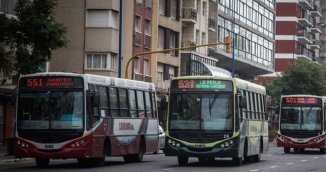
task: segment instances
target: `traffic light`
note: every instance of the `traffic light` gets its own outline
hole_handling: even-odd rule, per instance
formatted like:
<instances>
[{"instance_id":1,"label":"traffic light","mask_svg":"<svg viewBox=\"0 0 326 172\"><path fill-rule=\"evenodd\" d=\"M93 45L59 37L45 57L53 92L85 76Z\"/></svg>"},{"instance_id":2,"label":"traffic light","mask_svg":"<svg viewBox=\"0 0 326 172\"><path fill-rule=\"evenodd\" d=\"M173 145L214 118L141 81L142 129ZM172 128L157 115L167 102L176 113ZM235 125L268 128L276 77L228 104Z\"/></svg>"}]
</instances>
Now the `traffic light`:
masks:
<instances>
[{"instance_id":1,"label":"traffic light","mask_svg":"<svg viewBox=\"0 0 326 172\"><path fill-rule=\"evenodd\" d=\"M224 39L225 49L226 53L230 53L231 51L231 37L230 36L226 36Z\"/></svg>"}]
</instances>

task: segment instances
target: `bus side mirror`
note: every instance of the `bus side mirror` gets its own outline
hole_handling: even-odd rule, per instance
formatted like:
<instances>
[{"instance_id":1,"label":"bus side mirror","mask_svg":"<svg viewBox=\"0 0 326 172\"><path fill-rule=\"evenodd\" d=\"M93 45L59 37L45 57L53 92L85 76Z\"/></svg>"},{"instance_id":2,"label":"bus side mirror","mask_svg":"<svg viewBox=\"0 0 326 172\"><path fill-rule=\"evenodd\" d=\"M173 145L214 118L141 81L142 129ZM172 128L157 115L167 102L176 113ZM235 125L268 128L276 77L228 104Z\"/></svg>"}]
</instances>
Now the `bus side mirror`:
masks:
<instances>
[{"instance_id":1,"label":"bus side mirror","mask_svg":"<svg viewBox=\"0 0 326 172\"><path fill-rule=\"evenodd\" d=\"M245 96L240 96L240 108L243 109L241 108L246 108L247 107L247 103L246 98Z\"/></svg>"}]
</instances>

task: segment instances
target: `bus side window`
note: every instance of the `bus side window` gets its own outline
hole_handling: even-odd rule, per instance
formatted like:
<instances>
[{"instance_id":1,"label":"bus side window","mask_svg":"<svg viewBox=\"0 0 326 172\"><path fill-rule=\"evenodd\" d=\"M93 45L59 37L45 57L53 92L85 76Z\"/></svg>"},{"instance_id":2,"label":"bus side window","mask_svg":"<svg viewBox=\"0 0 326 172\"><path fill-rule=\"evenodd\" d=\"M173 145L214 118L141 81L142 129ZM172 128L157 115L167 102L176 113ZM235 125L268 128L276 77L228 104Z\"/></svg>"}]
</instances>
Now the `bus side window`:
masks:
<instances>
[{"instance_id":1,"label":"bus side window","mask_svg":"<svg viewBox=\"0 0 326 172\"><path fill-rule=\"evenodd\" d=\"M130 117L130 114L128 110L128 103L127 94L127 90L123 88L119 88L118 90L119 100L119 106L121 117Z\"/></svg>"},{"instance_id":2,"label":"bus side window","mask_svg":"<svg viewBox=\"0 0 326 172\"><path fill-rule=\"evenodd\" d=\"M87 129L89 129L100 119L99 110L98 97L99 90L98 90L97 86L93 85L94 84L89 84L89 88L87 96L87 118L86 116Z\"/></svg>"},{"instance_id":3,"label":"bus side window","mask_svg":"<svg viewBox=\"0 0 326 172\"><path fill-rule=\"evenodd\" d=\"M137 93L137 98L138 116L141 118L146 118L145 109L144 95L143 91L136 90L138 91L136 91Z\"/></svg>"},{"instance_id":4,"label":"bus side window","mask_svg":"<svg viewBox=\"0 0 326 172\"><path fill-rule=\"evenodd\" d=\"M132 118L136 118L138 117L137 114L136 97L135 90L128 90L129 103L130 113L130 114Z\"/></svg>"},{"instance_id":5,"label":"bus side window","mask_svg":"<svg viewBox=\"0 0 326 172\"><path fill-rule=\"evenodd\" d=\"M99 88L100 104L100 114L102 117L107 116L108 116L108 99L107 88L102 86L97 87Z\"/></svg>"},{"instance_id":6,"label":"bus side window","mask_svg":"<svg viewBox=\"0 0 326 172\"><path fill-rule=\"evenodd\" d=\"M155 93L151 93L151 97L153 110L152 113L153 111L153 117L156 118L158 117L157 114L156 97L155 96L156 94Z\"/></svg>"},{"instance_id":7,"label":"bus side window","mask_svg":"<svg viewBox=\"0 0 326 172\"><path fill-rule=\"evenodd\" d=\"M113 117L119 117L119 113L118 98L117 89L115 88L110 87L109 89L110 105L110 115Z\"/></svg>"},{"instance_id":8,"label":"bus side window","mask_svg":"<svg viewBox=\"0 0 326 172\"><path fill-rule=\"evenodd\" d=\"M146 105L145 103L146 113L148 118L153 118L152 107L151 99L150 98L150 94L149 92L145 92L145 101Z\"/></svg>"}]
</instances>

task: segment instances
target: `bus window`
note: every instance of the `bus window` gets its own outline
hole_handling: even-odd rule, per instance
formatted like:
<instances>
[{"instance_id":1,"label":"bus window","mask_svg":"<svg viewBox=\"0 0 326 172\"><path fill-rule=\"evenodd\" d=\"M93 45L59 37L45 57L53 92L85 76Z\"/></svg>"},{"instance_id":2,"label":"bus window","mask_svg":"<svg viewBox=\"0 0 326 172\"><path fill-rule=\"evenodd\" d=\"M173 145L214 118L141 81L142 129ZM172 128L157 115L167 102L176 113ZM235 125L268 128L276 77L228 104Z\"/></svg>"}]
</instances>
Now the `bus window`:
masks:
<instances>
[{"instance_id":1,"label":"bus window","mask_svg":"<svg viewBox=\"0 0 326 172\"><path fill-rule=\"evenodd\" d=\"M130 114L132 118L136 118L137 117L137 113L136 98L135 91L133 90L128 90L129 98L129 100Z\"/></svg>"},{"instance_id":2,"label":"bus window","mask_svg":"<svg viewBox=\"0 0 326 172\"><path fill-rule=\"evenodd\" d=\"M128 107L127 92L126 91L128 90L121 88L117 91L119 91L119 99L120 111L121 117L130 117L129 110L128 112Z\"/></svg>"},{"instance_id":3,"label":"bus window","mask_svg":"<svg viewBox=\"0 0 326 172\"><path fill-rule=\"evenodd\" d=\"M145 98L146 106L145 104L146 109L146 113L148 118L153 118L152 109L151 101L149 92L145 92Z\"/></svg>"},{"instance_id":4,"label":"bus window","mask_svg":"<svg viewBox=\"0 0 326 172\"><path fill-rule=\"evenodd\" d=\"M99 86L100 103L100 110L101 115L106 116L108 116L108 101L107 92L107 88L102 86Z\"/></svg>"},{"instance_id":5,"label":"bus window","mask_svg":"<svg viewBox=\"0 0 326 172\"><path fill-rule=\"evenodd\" d=\"M100 118L99 111L99 106L92 105L94 104L90 102L90 104L88 104L88 108L92 109L90 110L88 110L87 117L87 122L86 120L87 125L87 129L89 129L93 126L98 122ZM90 90L95 93L93 94L95 95L99 93L98 87L96 85L90 84L89 85L89 90Z\"/></svg>"},{"instance_id":6,"label":"bus window","mask_svg":"<svg viewBox=\"0 0 326 172\"><path fill-rule=\"evenodd\" d=\"M119 113L118 109L119 111L118 100L117 89L115 88L110 87L109 91L110 90L109 94L110 96L110 113L112 117L119 117Z\"/></svg>"},{"instance_id":7,"label":"bus window","mask_svg":"<svg viewBox=\"0 0 326 172\"><path fill-rule=\"evenodd\" d=\"M137 95L138 109L138 115L140 118L144 118L146 117L145 114L145 106L143 91L137 91Z\"/></svg>"}]
</instances>

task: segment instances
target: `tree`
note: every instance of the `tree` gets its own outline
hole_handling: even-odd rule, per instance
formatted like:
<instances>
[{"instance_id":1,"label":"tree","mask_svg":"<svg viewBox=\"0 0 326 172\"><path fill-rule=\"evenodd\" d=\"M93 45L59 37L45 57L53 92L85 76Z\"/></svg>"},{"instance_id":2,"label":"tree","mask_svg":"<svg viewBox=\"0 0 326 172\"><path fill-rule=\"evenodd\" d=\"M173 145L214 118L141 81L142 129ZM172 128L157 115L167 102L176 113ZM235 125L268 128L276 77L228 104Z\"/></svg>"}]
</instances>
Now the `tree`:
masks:
<instances>
[{"instance_id":1,"label":"tree","mask_svg":"<svg viewBox=\"0 0 326 172\"><path fill-rule=\"evenodd\" d=\"M4 14L0 14L0 72L2 72L4 76L10 76L10 75L14 69L15 60L14 56L14 52L9 46L11 41L10 26L10 21Z\"/></svg>"},{"instance_id":2,"label":"tree","mask_svg":"<svg viewBox=\"0 0 326 172\"><path fill-rule=\"evenodd\" d=\"M67 43L65 36L66 30L63 25L56 22L54 16L54 9L57 3L57 0L18 0L15 9L17 18L11 18L11 28L15 33L13 36L13 40L15 48L16 63L15 67L18 73L23 74L32 73L37 72L39 67L43 65L51 59L52 51L58 48L65 47Z\"/></svg>"},{"instance_id":3,"label":"tree","mask_svg":"<svg viewBox=\"0 0 326 172\"><path fill-rule=\"evenodd\" d=\"M272 96L274 102L278 102L281 95L292 94L306 94L322 96L326 95L326 69L320 65L309 61L303 60L299 60L291 65L290 65L287 71L286 71L280 76L270 84L265 85L267 90L267 94Z\"/></svg>"}]
</instances>

